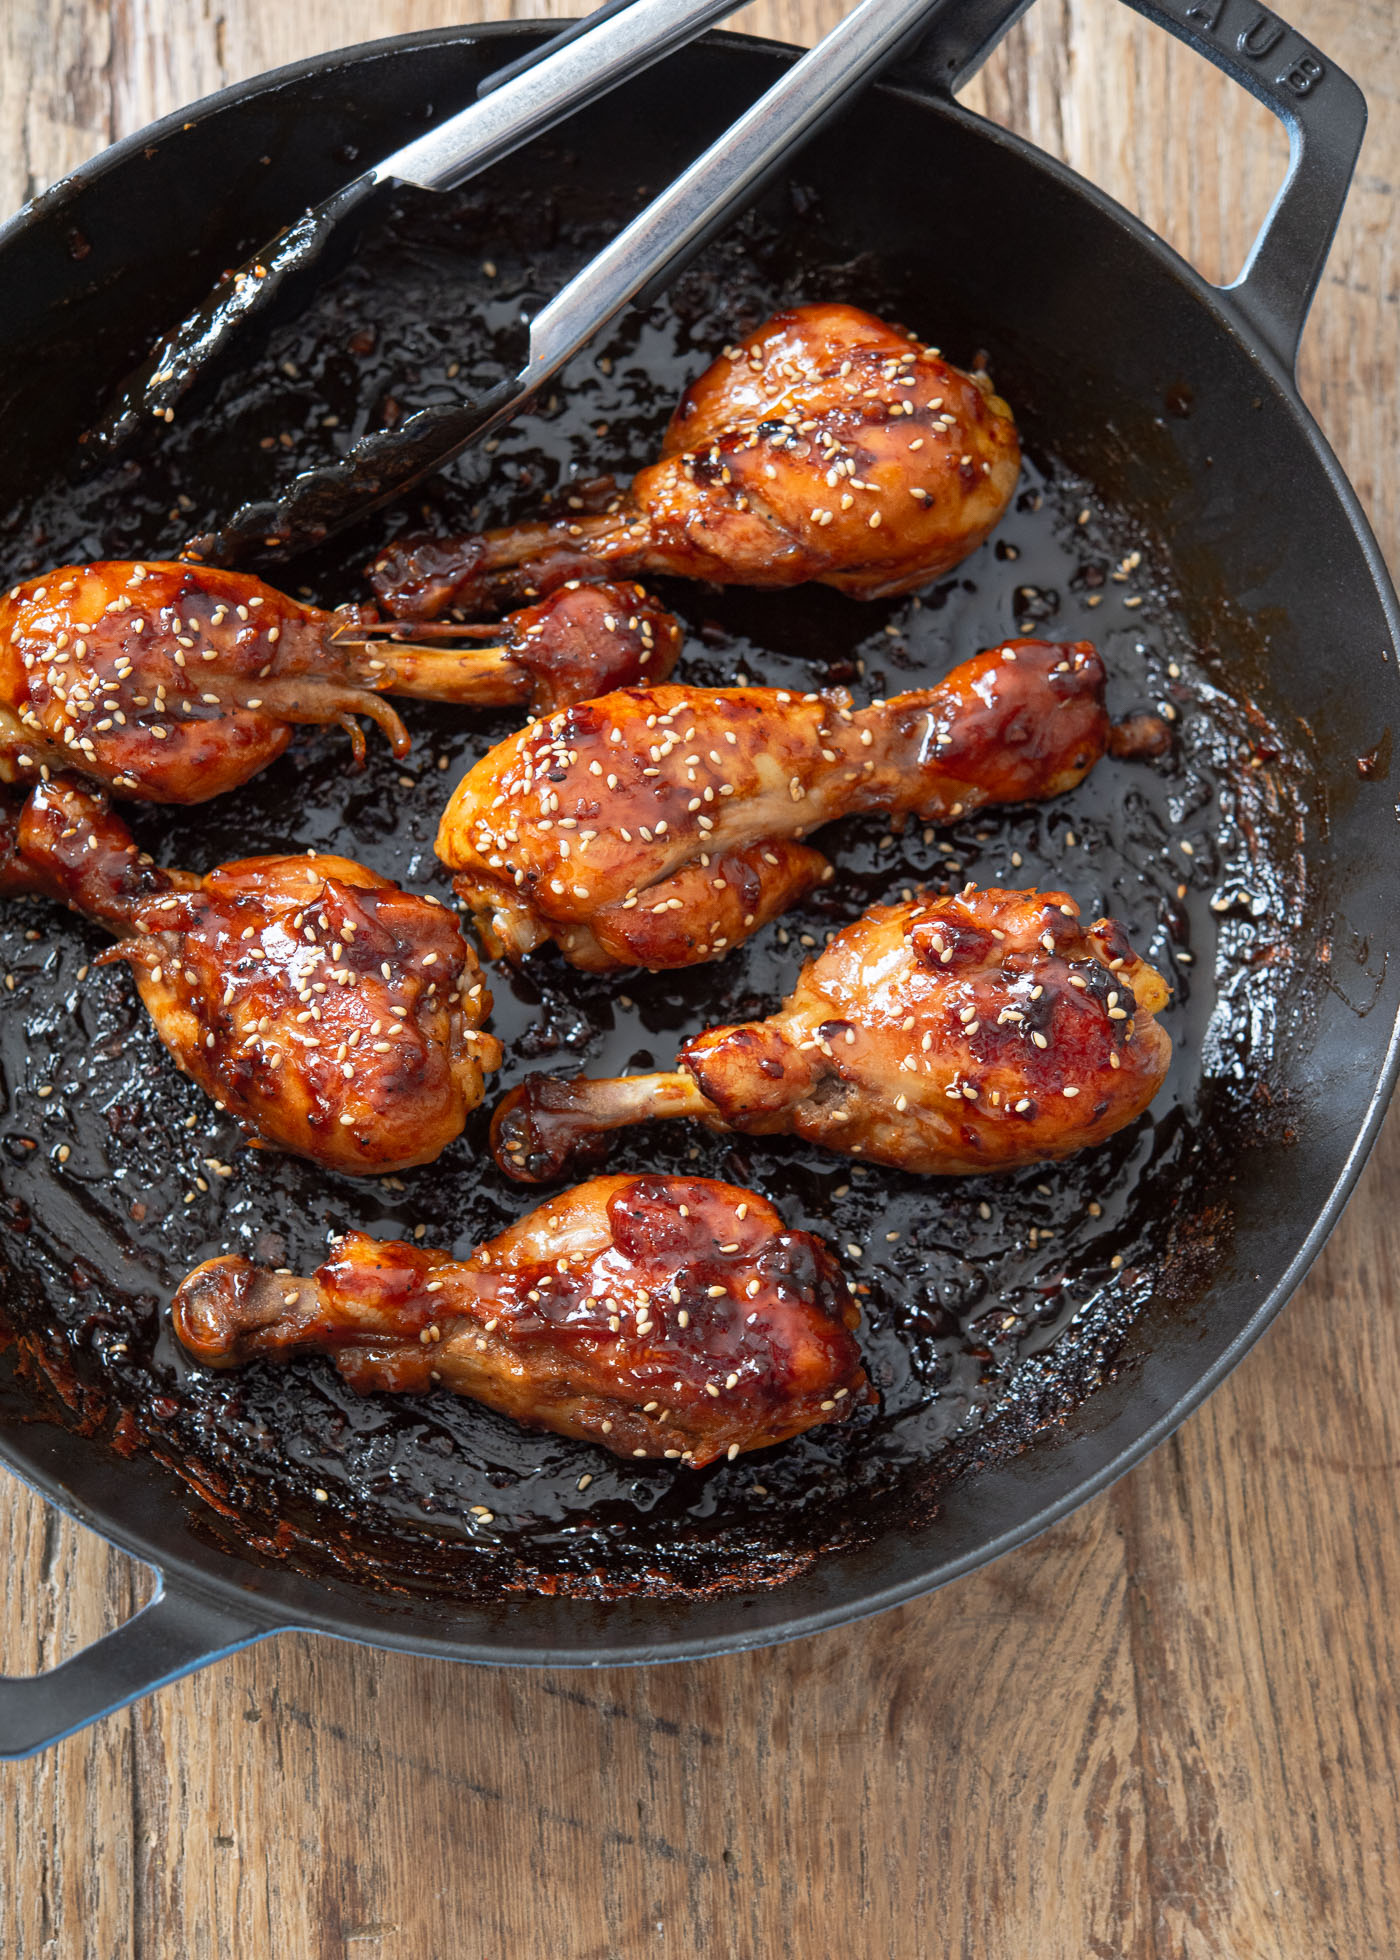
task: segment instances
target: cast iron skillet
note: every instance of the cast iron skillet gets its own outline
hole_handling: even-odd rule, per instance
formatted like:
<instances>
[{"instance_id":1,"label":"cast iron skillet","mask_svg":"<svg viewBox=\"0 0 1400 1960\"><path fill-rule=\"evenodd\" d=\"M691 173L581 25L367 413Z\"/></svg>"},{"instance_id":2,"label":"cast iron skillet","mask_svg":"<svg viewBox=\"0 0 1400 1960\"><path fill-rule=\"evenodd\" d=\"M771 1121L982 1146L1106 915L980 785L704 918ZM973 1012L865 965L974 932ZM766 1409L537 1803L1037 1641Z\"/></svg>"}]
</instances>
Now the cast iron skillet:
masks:
<instances>
[{"instance_id":1,"label":"cast iron skillet","mask_svg":"<svg viewBox=\"0 0 1400 1960\"><path fill-rule=\"evenodd\" d=\"M1178 754L1156 773L1102 769L1080 799L931 840L850 828L832 897L791 926L814 937L904 881L951 873L1058 884L1118 912L1174 977L1179 1067L1161 1109L1090 1162L1002 1183L861 1185L818 1155L659 1136L624 1159L733 1175L771 1191L794 1221L862 1242L867 1354L885 1401L866 1429L739 1464L729 1482L652 1483L469 1410L351 1408L327 1369L203 1388L171 1353L158 1288L203 1253L282 1228L299 1256L351 1221L467 1244L523 1207L464 1150L406 1194L332 1184L293 1164L183 1200L209 1111L164 1061L115 976L75 979L98 939L49 911L0 920L0 958L18 983L0 1024L0 1233L11 1341L0 1386L0 1456L51 1501L159 1570L162 1590L141 1615L44 1677L0 1682L0 1753L21 1756L219 1654L293 1626L473 1662L592 1666L702 1656L799 1636L908 1600L1023 1542L1137 1461L1201 1401L1280 1309L1332 1227L1372 1142L1395 1074L1400 978L1390 961L1400 837L1388 774L1397 604L1357 502L1295 392L1293 358L1361 140L1365 107L1355 86L1282 24L1237 0L1206 10L1133 1L1260 96L1290 127L1291 173L1239 284L1217 290L1102 195L951 99L1020 4L979 0L817 140L784 184L644 321L617 327L608 381L589 361L498 452L427 493L435 524L509 516L592 465L631 467L681 376L776 299L836 291L917 323L964 361L985 345L1028 439L1027 490L990 549L914 608L861 609L830 595L671 594L691 630L686 675L838 679L893 692L1030 618L1101 641L1121 709L1165 702L1179 717ZM167 119L45 194L0 233L0 425L7 434L2 576L87 553L159 554L200 523L199 495L281 451L289 348L315 351L357 319L412 317L387 369L321 362L292 449L323 443L328 390L362 413L364 375L410 396L447 383L438 328L457 293L468 332L459 386L492 372L493 338L671 172L769 83L792 50L713 35L444 209L402 200L307 317L131 474L112 483L70 472L77 432L136 354L252 244L436 112L454 109L541 29L489 26L388 40L281 70ZM339 838L384 869L430 884L432 820L459 763L502 730L423 711L414 792L384 760L358 785L320 735L226 808L136 818L149 847L199 867L245 850ZM707 1014L753 1011L791 981L797 947L769 938L726 970L639 984L626 1005L557 971L494 983L513 1066L646 1063ZM340 596L374 538L305 571L318 593ZM146 1223L117 1233L110 1192L117 1169ZM486 1478L498 1516L478 1530L465 1502ZM62 1177L53 1150L68 1106L76 1139ZM318 1537L312 1492L343 1471ZM283 1486L263 1471L296 1435ZM573 1501L584 1462L600 1488Z\"/></svg>"}]
</instances>

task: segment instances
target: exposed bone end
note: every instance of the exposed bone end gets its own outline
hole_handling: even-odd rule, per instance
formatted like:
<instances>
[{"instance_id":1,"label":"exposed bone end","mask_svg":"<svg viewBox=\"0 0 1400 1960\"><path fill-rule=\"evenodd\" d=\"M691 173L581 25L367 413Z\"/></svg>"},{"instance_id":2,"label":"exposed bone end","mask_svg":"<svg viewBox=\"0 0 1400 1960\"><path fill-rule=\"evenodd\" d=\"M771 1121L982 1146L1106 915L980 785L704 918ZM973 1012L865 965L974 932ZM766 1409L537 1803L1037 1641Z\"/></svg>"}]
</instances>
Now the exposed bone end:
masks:
<instances>
[{"instance_id":1,"label":"exposed bone end","mask_svg":"<svg viewBox=\"0 0 1400 1960\"><path fill-rule=\"evenodd\" d=\"M494 627L450 621L381 622L364 619L362 609L341 609L345 622L329 638L355 679L378 691L479 706L528 704L537 715L568 707L622 687L666 680L675 666L685 638L678 621L641 587L627 582L573 578L556 586L534 605L513 612ZM496 645L451 645L452 640L500 639Z\"/></svg>"},{"instance_id":2,"label":"exposed bone end","mask_svg":"<svg viewBox=\"0 0 1400 1960\"><path fill-rule=\"evenodd\" d=\"M505 1096L494 1111L490 1134L492 1154L499 1169L514 1181L535 1184L549 1183L569 1174L595 1169L605 1161L607 1148L603 1129L597 1124L590 1093L596 1086L583 1077L570 1081L537 1073Z\"/></svg>"},{"instance_id":3,"label":"exposed bone end","mask_svg":"<svg viewBox=\"0 0 1400 1960\"><path fill-rule=\"evenodd\" d=\"M181 1343L203 1365L219 1369L237 1366L265 1353L281 1352L299 1345L316 1315L320 1292L314 1281L274 1274L239 1256L227 1255L200 1264L179 1286L172 1304L172 1324Z\"/></svg>"},{"instance_id":4,"label":"exposed bone end","mask_svg":"<svg viewBox=\"0 0 1400 1960\"><path fill-rule=\"evenodd\" d=\"M669 678L681 650L684 635L678 621L639 585L610 581L584 582L575 578L557 587L536 605L513 614L504 624L503 645L513 661L530 676L532 708L541 715L626 687L659 683Z\"/></svg>"},{"instance_id":5,"label":"exposed bone end","mask_svg":"<svg viewBox=\"0 0 1400 1960\"><path fill-rule=\"evenodd\" d=\"M487 543L484 534L470 534L447 538L409 537L398 540L383 550L366 570L377 600L400 620L433 620L451 606L469 603L487 561Z\"/></svg>"},{"instance_id":6,"label":"exposed bone end","mask_svg":"<svg viewBox=\"0 0 1400 1960\"><path fill-rule=\"evenodd\" d=\"M499 1169L518 1182L541 1183L581 1169L595 1167L604 1159L603 1132L641 1122L680 1116L716 1123L716 1113L689 1073L675 1070L631 1077L592 1079L580 1076L568 1081L545 1075L533 1075L500 1102L492 1122L491 1145Z\"/></svg>"},{"instance_id":7,"label":"exposed bone end","mask_svg":"<svg viewBox=\"0 0 1400 1960\"><path fill-rule=\"evenodd\" d=\"M596 558L608 559L612 536L624 528L613 514L582 514L567 522L531 521L487 532L437 538L408 536L389 545L366 570L377 601L398 620L435 620L448 610L477 615L502 611L511 599L536 598L576 574L596 575Z\"/></svg>"},{"instance_id":8,"label":"exposed bone end","mask_svg":"<svg viewBox=\"0 0 1400 1960\"><path fill-rule=\"evenodd\" d=\"M872 734L877 750L892 742L891 759L898 759L898 744L915 745L918 774L913 773L913 756L903 763L904 785L895 788L887 806L895 813L912 810L926 820L945 821L983 805L1043 800L1075 788L1105 752L1111 728L1104 703L1105 669L1093 645L1018 638L1001 643L956 666L933 688L909 692L858 712L854 721Z\"/></svg>"}]
</instances>

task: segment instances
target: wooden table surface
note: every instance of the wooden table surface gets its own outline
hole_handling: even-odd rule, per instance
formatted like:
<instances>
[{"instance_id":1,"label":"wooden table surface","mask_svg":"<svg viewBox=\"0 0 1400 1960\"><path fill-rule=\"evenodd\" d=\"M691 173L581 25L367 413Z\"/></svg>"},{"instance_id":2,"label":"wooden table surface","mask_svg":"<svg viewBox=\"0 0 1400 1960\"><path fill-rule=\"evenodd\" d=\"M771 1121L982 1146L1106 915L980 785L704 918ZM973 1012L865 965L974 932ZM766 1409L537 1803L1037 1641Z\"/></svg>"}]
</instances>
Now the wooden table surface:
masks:
<instances>
[{"instance_id":1,"label":"wooden table surface","mask_svg":"<svg viewBox=\"0 0 1400 1960\"><path fill-rule=\"evenodd\" d=\"M0 1766L0 1953L8 1960L264 1960L634 1960L637 1955L880 1960L1395 1960L1400 1951L1400 1718L1396 1705L1400 1595L1400 1119L1393 1119L1331 1244L1282 1320L1205 1408L1145 1465L1030 1546L921 1604L785 1649L671 1669L550 1674L479 1671L289 1635L182 1682L28 1764ZM1040 0L969 96L1121 197L1211 275L1232 275L1281 175L1287 145L1265 111L1110 0ZM242 76L326 47L463 17L441 0L0 0L0 211L9 210L128 129ZM1392 566L1399 560L1400 13L1392 0L1290 0L1293 22L1364 84L1373 114L1365 154L1305 343L1303 388L1369 510ZM0 1538L10 1546L0 1665L15 1673L51 1664L128 1615L148 1585L131 1563L0 1477ZM840 13L842 0L761 0L737 24L794 41L810 41Z\"/></svg>"}]
</instances>

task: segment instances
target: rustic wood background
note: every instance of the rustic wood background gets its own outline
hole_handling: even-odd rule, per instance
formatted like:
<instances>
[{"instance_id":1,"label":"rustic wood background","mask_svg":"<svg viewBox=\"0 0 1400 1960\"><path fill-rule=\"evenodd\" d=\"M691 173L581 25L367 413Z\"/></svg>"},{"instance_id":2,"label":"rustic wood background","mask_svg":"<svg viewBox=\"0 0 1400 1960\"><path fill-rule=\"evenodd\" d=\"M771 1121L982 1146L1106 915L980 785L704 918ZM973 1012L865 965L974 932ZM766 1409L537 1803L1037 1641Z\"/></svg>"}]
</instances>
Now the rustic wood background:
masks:
<instances>
[{"instance_id":1,"label":"rustic wood background","mask_svg":"<svg viewBox=\"0 0 1400 1960\"><path fill-rule=\"evenodd\" d=\"M1343 1225L1283 1320L1202 1412L1145 1466L1031 1546L920 1605L785 1650L649 1672L495 1674L286 1636L175 1686L28 1765L0 1766L0 1952L10 1960L263 1960L634 1960L639 1954L915 1960L1394 1960L1400 1949L1397 1471L1400 1467L1400 1120L1392 1120ZM1286 144L1266 112L1111 0L1042 0L978 81L972 99L1113 191L1212 275L1233 274L1281 175ZM472 14L434 0L0 0L0 211L9 210L128 129L237 78L322 48ZM1369 509L1393 566L1400 557L1400 470L1397 466L1400 17L1393 0L1289 0L1291 18L1367 88L1372 133L1306 341L1303 387ZM11 1550L0 1628L0 1665L15 1673L51 1664L126 1616L144 1594L140 1572L0 1476L0 1538ZM805 43L836 19L842 0L759 0L737 24Z\"/></svg>"}]
</instances>

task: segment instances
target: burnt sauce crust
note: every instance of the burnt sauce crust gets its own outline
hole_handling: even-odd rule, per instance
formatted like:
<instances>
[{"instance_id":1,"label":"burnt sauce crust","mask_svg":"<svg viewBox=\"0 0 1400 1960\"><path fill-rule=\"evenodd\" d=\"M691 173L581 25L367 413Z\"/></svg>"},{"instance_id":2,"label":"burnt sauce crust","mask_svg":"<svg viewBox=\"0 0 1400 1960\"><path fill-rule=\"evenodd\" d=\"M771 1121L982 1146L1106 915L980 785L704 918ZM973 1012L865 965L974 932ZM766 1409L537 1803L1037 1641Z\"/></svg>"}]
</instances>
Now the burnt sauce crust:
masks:
<instances>
[{"instance_id":1,"label":"burnt sauce crust","mask_svg":"<svg viewBox=\"0 0 1400 1960\"><path fill-rule=\"evenodd\" d=\"M411 1592L704 1593L780 1582L827 1552L928 1515L947 1479L1061 1421L1112 1371L1139 1316L1192 1310L1229 1223L1229 1171L1255 1126L1287 1123L1268 1088L1275 1041L1309 1011L1300 847L1319 822L1301 739L1226 692L1192 645L1164 552L1035 447L1016 501L989 544L921 598L858 605L829 590L757 593L662 583L688 634L676 679L708 685L849 686L858 701L932 683L967 654L1023 631L1099 646L1114 716L1170 710L1174 750L1154 763L1108 761L1061 803L987 812L937 831L854 818L822 833L836 877L721 965L682 973L592 978L542 952L523 975L493 968L502 1093L530 1071L668 1066L680 1039L706 1025L765 1013L789 990L804 953L863 909L927 882L1064 886L1090 919L1109 912L1173 985L1171 1078L1148 1115L1085 1157L1004 1177L928 1182L859 1166L788 1139L723 1138L663 1124L615 1138L610 1169L680 1171L755 1187L793 1228L824 1236L861 1292L860 1347L879 1400L843 1424L701 1473L619 1461L446 1395L358 1396L323 1358L214 1376L191 1366L169 1334L167 1302L184 1272L224 1250L304 1272L322 1260L329 1236L353 1227L466 1255L529 1206L493 1169L485 1149L489 1104L437 1163L388 1180L354 1181L241 1145L235 1126L171 1065L123 972L92 967L102 934L41 900L1 907L0 1257L7 1268L9 1407L41 1405L71 1425L159 1455L189 1485L191 1522L247 1555ZM4 578L92 556L166 555L219 514L221 460L240 476L314 462L361 424L493 379L522 295L554 290L594 246L600 213L505 200L499 189L403 203L298 321L119 478L55 482L5 531ZM783 302L832 295L901 318L901 295L869 265L821 262L821 226L813 214L780 235L752 219L704 256L648 319L617 326L487 458L465 459L380 528L297 568L307 596L328 604L362 589L363 565L393 530L452 530L507 521L611 468L624 477L652 454L679 387L731 338ZM156 860L201 869L258 851L337 849L412 888L451 898L431 844L450 787L519 718L402 704L415 744L405 764L375 745L363 774L349 773L340 731L303 730L270 771L200 811L134 809L133 829ZM1191 603L1237 674L1256 651L1226 599ZM937 341L940 321L909 317Z\"/></svg>"}]
</instances>

